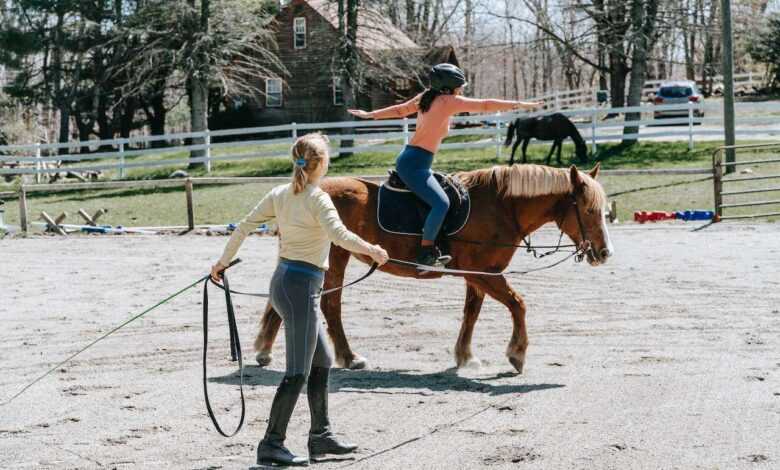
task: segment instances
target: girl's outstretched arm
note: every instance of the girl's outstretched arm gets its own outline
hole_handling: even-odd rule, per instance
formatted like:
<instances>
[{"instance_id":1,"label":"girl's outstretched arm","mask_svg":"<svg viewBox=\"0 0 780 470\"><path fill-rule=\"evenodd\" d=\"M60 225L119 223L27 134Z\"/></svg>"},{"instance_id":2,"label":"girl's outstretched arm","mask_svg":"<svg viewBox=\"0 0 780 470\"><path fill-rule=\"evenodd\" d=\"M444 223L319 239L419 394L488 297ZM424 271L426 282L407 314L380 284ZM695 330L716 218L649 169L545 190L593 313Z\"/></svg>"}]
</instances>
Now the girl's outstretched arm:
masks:
<instances>
[{"instance_id":1,"label":"girl's outstretched arm","mask_svg":"<svg viewBox=\"0 0 780 470\"><path fill-rule=\"evenodd\" d=\"M543 102L530 102L490 99L476 99L459 96L452 96L450 103L455 113L469 112L476 113L483 113L507 111L519 109L532 110L542 106Z\"/></svg>"},{"instance_id":2,"label":"girl's outstretched arm","mask_svg":"<svg viewBox=\"0 0 780 470\"><path fill-rule=\"evenodd\" d=\"M418 112L419 108L419 101L420 95L418 95L406 102L369 112L355 109L349 109L348 112L362 119L381 119L402 118Z\"/></svg>"}]
</instances>

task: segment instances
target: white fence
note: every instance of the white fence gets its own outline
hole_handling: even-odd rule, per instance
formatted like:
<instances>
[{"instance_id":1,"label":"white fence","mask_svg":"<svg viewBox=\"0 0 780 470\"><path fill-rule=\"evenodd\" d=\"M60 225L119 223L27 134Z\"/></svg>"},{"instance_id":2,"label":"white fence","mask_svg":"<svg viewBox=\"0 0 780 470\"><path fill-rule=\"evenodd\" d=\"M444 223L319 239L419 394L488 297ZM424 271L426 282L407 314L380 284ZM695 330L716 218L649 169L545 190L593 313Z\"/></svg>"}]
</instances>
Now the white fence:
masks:
<instances>
[{"instance_id":1,"label":"white fence","mask_svg":"<svg viewBox=\"0 0 780 470\"><path fill-rule=\"evenodd\" d=\"M545 109L558 111L580 107L598 106L597 97L598 88L591 87L574 90L557 91L528 99L545 102ZM763 85L763 74L754 72L734 74L734 83L735 93L739 95L749 93ZM645 82L642 92L643 101L650 94L654 94L662 83L670 81L679 81L672 79L663 80L649 80ZM722 91L723 77L719 75L712 78L715 95ZM701 84L701 79L696 81Z\"/></svg>"},{"instance_id":2,"label":"white fence","mask_svg":"<svg viewBox=\"0 0 780 470\"><path fill-rule=\"evenodd\" d=\"M275 126L139 137L60 144L35 144L0 146L0 175L35 175L38 181L42 175L65 172L110 171L113 178L124 179L128 170L136 168L173 167L184 168L191 163L205 163L209 172L212 163L289 156L289 146L299 134L314 131L323 131L329 135L333 152L396 152L411 138L415 119L391 120L279 125ZM561 111L572 119L594 152L600 142L618 141L624 138L685 140L692 149L697 136L722 136L722 116L706 117L711 113L720 113L717 106L690 102L686 104L654 106L646 105L629 108L589 108ZM450 131L450 136L476 136L475 141L443 144L440 149L475 149L495 147L497 156L501 156L506 127L513 119L541 114L511 113L452 118L456 127ZM739 117L737 121L737 135L742 138L759 134L780 134L778 119L770 114L763 117ZM740 103L737 107L738 111L755 113L755 108L767 113L780 113L780 103L749 104L750 110L743 108L748 104ZM626 113L641 113L639 120L627 122L622 118L604 119L607 115L620 116ZM640 132L629 135L622 134L627 126L640 128ZM164 141L170 146L163 148L149 148L154 141ZM189 153L194 150L203 150L203 156L191 160ZM671 118L656 119L657 112L679 115ZM66 148L72 154L56 155L61 148ZM92 153L74 153L88 147ZM340 146L342 141L352 141L351 146ZM668 125L681 126L668 128L654 127Z\"/></svg>"}]
</instances>

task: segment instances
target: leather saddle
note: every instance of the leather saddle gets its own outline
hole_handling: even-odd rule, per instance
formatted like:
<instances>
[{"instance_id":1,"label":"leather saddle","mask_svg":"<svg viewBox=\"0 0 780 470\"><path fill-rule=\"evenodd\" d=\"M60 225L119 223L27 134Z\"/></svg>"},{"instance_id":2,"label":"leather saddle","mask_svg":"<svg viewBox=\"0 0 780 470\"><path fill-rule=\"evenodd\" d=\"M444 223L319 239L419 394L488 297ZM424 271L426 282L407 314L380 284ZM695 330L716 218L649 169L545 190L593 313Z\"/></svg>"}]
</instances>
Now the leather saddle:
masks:
<instances>
[{"instance_id":1,"label":"leather saddle","mask_svg":"<svg viewBox=\"0 0 780 470\"><path fill-rule=\"evenodd\" d=\"M387 180L380 186L378 198L378 222L381 229L389 233L404 235L422 235L424 223L430 209L428 205L409 190L395 170L388 170L389 175ZM468 221L471 205L468 191L457 177L434 171L434 176L442 187L449 198L450 207L441 230L440 237L453 235L459 232Z\"/></svg>"}]
</instances>

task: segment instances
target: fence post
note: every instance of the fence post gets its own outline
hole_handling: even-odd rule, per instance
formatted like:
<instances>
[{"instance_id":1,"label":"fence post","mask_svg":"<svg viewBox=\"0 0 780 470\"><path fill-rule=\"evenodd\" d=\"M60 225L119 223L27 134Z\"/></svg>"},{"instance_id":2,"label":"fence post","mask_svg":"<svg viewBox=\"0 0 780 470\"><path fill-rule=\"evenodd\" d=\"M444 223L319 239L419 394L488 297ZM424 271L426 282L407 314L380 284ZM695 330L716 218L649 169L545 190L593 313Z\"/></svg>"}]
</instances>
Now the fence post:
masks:
<instances>
[{"instance_id":1,"label":"fence post","mask_svg":"<svg viewBox=\"0 0 780 470\"><path fill-rule=\"evenodd\" d=\"M404 144L408 146L409 140L409 129L408 118L404 117L403 120L403 124Z\"/></svg>"},{"instance_id":2,"label":"fence post","mask_svg":"<svg viewBox=\"0 0 780 470\"><path fill-rule=\"evenodd\" d=\"M501 134L501 114L500 112L495 115L497 116L496 123L496 159L500 159L502 155Z\"/></svg>"},{"instance_id":3,"label":"fence post","mask_svg":"<svg viewBox=\"0 0 780 470\"><path fill-rule=\"evenodd\" d=\"M187 212L188 230L190 231L194 230L194 219L193 196L193 184L191 178L185 178L185 192L186 196Z\"/></svg>"},{"instance_id":4,"label":"fence post","mask_svg":"<svg viewBox=\"0 0 780 470\"><path fill-rule=\"evenodd\" d=\"M211 141L210 130L207 128L204 132L204 140L205 150L204 154L206 159L205 166L206 172L209 173L211 172Z\"/></svg>"},{"instance_id":5,"label":"fence post","mask_svg":"<svg viewBox=\"0 0 780 470\"><path fill-rule=\"evenodd\" d=\"M716 215L718 218L722 216L722 198L721 194L722 190L722 178L723 174L722 157L722 148L716 150L713 154L712 160L713 168L713 178L714 200L714 207Z\"/></svg>"},{"instance_id":6,"label":"fence post","mask_svg":"<svg viewBox=\"0 0 780 470\"><path fill-rule=\"evenodd\" d=\"M298 137L298 133L297 124L296 122L292 122L291 124L292 128L292 139L295 141Z\"/></svg>"},{"instance_id":7,"label":"fence post","mask_svg":"<svg viewBox=\"0 0 780 470\"><path fill-rule=\"evenodd\" d=\"M35 165L36 169L36 173L35 177L36 183L41 183L41 178L42 162L40 161L41 157L41 146L40 142L36 142L35 147L35 151L36 163Z\"/></svg>"},{"instance_id":8,"label":"fence post","mask_svg":"<svg viewBox=\"0 0 780 470\"><path fill-rule=\"evenodd\" d=\"M594 108L592 111L591 120L591 155L595 155L597 150L596 137L596 129L597 113L597 109Z\"/></svg>"},{"instance_id":9,"label":"fence post","mask_svg":"<svg viewBox=\"0 0 780 470\"><path fill-rule=\"evenodd\" d=\"M24 185L21 185L19 189L19 198L20 224L21 230L25 235L28 230L28 212L26 196L26 191Z\"/></svg>"},{"instance_id":10,"label":"fence post","mask_svg":"<svg viewBox=\"0 0 780 470\"><path fill-rule=\"evenodd\" d=\"M688 150L691 151L694 149L693 134L693 102L689 100L688 103L688 129L689 133L688 138Z\"/></svg>"},{"instance_id":11,"label":"fence post","mask_svg":"<svg viewBox=\"0 0 780 470\"><path fill-rule=\"evenodd\" d=\"M120 164L119 173L119 180L124 179L125 175L125 144L124 140L120 140L118 145L119 145L118 149L119 153Z\"/></svg>"}]
</instances>

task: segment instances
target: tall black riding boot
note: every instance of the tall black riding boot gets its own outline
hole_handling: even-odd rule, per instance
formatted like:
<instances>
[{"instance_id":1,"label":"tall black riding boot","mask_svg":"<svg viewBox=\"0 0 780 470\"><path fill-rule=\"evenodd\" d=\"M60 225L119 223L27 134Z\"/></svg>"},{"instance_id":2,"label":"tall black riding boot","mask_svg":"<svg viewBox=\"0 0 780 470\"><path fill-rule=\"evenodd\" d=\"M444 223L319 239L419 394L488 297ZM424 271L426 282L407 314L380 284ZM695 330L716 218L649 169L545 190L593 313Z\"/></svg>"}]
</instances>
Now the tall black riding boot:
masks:
<instances>
[{"instance_id":1,"label":"tall black riding boot","mask_svg":"<svg viewBox=\"0 0 780 470\"><path fill-rule=\"evenodd\" d=\"M264 439L259 443L257 451L257 465L306 466L309 462L306 458L294 456L284 445L287 427L291 416L305 380L303 374L290 377L285 377L279 386L273 401L267 430Z\"/></svg>"},{"instance_id":2,"label":"tall black riding boot","mask_svg":"<svg viewBox=\"0 0 780 470\"><path fill-rule=\"evenodd\" d=\"M311 416L311 428L308 441L309 457L313 460L323 458L326 454L341 455L350 453L357 449L356 445L341 442L331 433L328 412L328 396L329 368L317 367L312 367L308 380L307 393Z\"/></svg>"}]
</instances>

